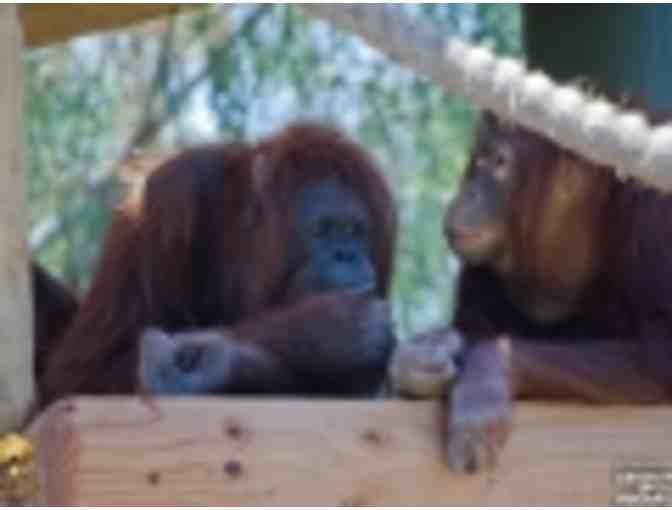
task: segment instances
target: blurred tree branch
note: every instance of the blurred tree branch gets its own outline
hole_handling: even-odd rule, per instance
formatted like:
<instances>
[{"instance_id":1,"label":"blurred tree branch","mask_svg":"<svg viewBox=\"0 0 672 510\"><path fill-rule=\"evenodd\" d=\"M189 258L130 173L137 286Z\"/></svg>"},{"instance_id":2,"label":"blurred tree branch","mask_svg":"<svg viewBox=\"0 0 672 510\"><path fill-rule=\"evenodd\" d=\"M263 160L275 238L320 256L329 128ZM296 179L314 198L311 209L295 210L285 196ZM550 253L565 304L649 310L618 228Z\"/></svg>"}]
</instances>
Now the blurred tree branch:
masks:
<instances>
[{"instance_id":1,"label":"blurred tree branch","mask_svg":"<svg viewBox=\"0 0 672 510\"><path fill-rule=\"evenodd\" d=\"M208 58L205 65L191 77L184 81L181 87L175 91L166 86L173 71L176 24L176 16L171 16L169 24L163 35L156 67L149 86L140 122L120 153L120 157L87 181L87 194L109 207L113 206L113 195L117 182L117 170L131 158L138 150L151 144L164 126L175 118L196 88L207 80L214 65L212 60ZM69 224L78 218L78 210L65 210L61 217L51 216L41 222L32 229L30 236L30 245L32 250L39 250L63 232ZM229 35L225 43L230 47L230 43L240 37L245 37L253 31L264 16L274 7L270 4L265 4L256 8L245 20L238 29ZM215 25L209 24L206 29L211 31ZM202 32L201 37L207 37L207 32Z\"/></svg>"}]
</instances>

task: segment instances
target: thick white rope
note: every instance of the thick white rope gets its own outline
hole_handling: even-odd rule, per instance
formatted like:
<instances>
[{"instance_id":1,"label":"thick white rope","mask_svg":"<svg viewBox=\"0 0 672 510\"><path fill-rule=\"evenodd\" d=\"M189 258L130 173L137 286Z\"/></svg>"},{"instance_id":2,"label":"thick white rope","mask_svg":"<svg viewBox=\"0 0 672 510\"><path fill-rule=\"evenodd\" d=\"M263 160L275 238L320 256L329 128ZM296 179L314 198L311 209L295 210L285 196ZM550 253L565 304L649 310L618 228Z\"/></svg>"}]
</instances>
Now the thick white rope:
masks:
<instances>
[{"instance_id":1,"label":"thick white rope","mask_svg":"<svg viewBox=\"0 0 672 510\"><path fill-rule=\"evenodd\" d=\"M468 98L503 117L543 134L562 146L577 152L596 162L614 167L619 178L631 176L662 190L672 191L672 125L652 127L640 113L624 110L602 99L592 98L575 86L559 86L541 72L529 72L522 62L509 58L498 58L485 48L472 46L456 38L446 38L435 27L410 17L394 5L338 4L302 4L307 14L324 18L332 24L355 33L395 61L431 78L448 90L464 94Z\"/></svg>"}]
</instances>

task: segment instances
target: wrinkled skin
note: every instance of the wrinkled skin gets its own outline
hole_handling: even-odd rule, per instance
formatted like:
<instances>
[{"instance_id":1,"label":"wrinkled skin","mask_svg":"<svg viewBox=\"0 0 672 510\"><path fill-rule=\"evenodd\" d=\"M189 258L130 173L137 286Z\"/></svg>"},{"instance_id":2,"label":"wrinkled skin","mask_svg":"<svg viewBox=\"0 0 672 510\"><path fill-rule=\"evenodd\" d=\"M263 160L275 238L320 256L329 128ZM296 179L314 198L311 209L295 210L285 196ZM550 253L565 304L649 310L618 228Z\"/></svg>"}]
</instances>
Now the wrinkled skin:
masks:
<instances>
[{"instance_id":1,"label":"wrinkled skin","mask_svg":"<svg viewBox=\"0 0 672 510\"><path fill-rule=\"evenodd\" d=\"M371 245L369 237L370 223L366 209L359 198L355 194L333 179L328 179L308 185L296 196L296 205L293 211L291 249L289 257L289 267L298 268L292 276L291 294L295 297L317 293L351 289L367 290L375 288L375 273L370 256Z\"/></svg>"},{"instance_id":2,"label":"wrinkled skin","mask_svg":"<svg viewBox=\"0 0 672 510\"><path fill-rule=\"evenodd\" d=\"M461 335L453 329L447 327L419 335L399 346L392 359L389 369L390 384L395 393L408 398L425 399L440 399L444 401L446 408L443 436L445 461L454 472L473 473L496 468L499 453L509 436L511 428L512 412L510 377L510 340L503 337L494 342L482 342L471 346L466 345Z\"/></svg>"}]
</instances>

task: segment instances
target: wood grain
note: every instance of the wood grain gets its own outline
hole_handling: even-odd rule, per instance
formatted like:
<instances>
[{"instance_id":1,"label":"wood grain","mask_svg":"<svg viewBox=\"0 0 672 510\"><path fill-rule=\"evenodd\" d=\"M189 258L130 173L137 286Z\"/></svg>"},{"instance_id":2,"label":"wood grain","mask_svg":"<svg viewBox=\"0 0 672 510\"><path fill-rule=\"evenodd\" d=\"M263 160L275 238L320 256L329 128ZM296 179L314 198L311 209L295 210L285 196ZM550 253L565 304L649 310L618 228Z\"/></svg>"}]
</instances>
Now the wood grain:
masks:
<instances>
[{"instance_id":1,"label":"wood grain","mask_svg":"<svg viewBox=\"0 0 672 510\"><path fill-rule=\"evenodd\" d=\"M32 47L62 42L72 37L99 31L118 29L133 24L139 23L158 16L178 13L191 8L198 7L198 4L125 4L121 5L105 4L25 4L20 6L20 17L24 26L26 45Z\"/></svg>"},{"instance_id":2,"label":"wood grain","mask_svg":"<svg viewBox=\"0 0 672 510\"><path fill-rule=\"evenodd\" d=\"M612 469L622 463L643 461L656 464L672 462L670 431L672 407L610 407L594 408L537 404L520 405L516 412L517 428L497 471L482 476L452 475L440 461L439 406L432 402L215 399L211 398L167 399L151 404L138 398L83 398L55 404L32 428L39 442L47 502L52 505L238 505L605 505L610 502Z\"/></svg>"}]
</instances>

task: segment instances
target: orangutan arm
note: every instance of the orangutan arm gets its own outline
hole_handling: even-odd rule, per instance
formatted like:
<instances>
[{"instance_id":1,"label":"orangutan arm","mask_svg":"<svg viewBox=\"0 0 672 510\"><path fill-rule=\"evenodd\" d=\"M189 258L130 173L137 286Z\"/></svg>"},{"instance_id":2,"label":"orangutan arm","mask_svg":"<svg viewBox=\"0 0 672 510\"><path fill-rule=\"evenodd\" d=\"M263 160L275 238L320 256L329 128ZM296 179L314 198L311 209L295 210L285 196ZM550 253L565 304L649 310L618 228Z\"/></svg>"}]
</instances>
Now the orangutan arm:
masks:
<instances>
[{"instance_id":1,"label":"orangutan arm","mask_svg":"<svg viewBox=\"0 0 672 510\"><path fill-rule=\"evenodd\" d=\"M146 392L156 394L185 393L281 393L304 394L373 394L382 386L388 356L395 345L385 301L362 294L346 292L337 294L314 296L294 305L266 311L229 329L219 328L187 331L170 334L156 328L149 328L142 336L140 354L140 384Z\"/></svg>"},{"instance_id":2,"label":"orangutan arm","mask_svg":"<svg viewBox=\"0 0 672 510\"><path fill-rule=\"evenodd\" d=\"M609 340L565 343L551 343L517 338L512 341L512 373L514 393L517 398L541 399L562 399L581 400L598 403L658 403L670 398L669 380L665 381L662 373L647 359L646 350L641 343Z\"/></svg>"}]
</instances>

